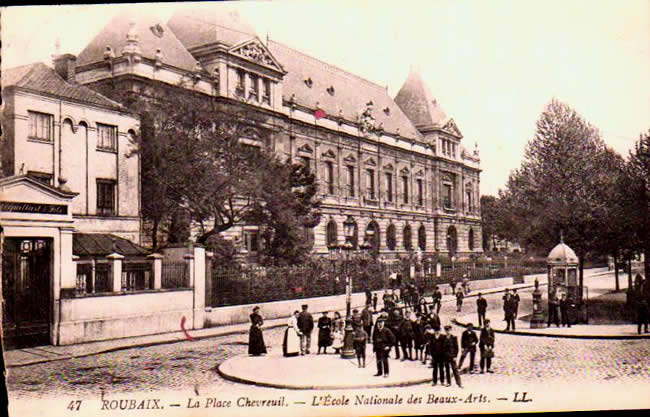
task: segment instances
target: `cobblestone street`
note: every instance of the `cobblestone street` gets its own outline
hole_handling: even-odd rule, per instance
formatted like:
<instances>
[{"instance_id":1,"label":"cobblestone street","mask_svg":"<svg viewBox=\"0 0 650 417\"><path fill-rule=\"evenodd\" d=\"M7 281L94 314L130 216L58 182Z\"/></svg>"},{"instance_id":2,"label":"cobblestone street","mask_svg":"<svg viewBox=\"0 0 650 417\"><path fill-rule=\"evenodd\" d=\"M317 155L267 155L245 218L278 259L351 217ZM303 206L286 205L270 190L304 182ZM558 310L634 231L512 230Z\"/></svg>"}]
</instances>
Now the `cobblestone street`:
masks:
<instances>
[{"instance_id":1,"label":"cobblestone street","mask_svg":"<svg viewBox=\"0 0 650 417\"><path fill-rule=\"evenodd\" d=\"M155 391L165 389L176 389L221 391L242 388L240 384L224 380L216 372L217 365L227 359L247 352L247 333L220 337L123 350L91 356L8 369L8 386L10 398L54 397L58 395L79 396ZM475 389L492 384L544 381L573 383L590 382L633 384L647 381L650 376L650 340L594 340L546 338L501 334L496 334L496 354L493 364L494 374L464 375L464 387ZM497 329L503 328L500 293L486 296L491 307L488 313ZM282 327L264 331L265 342L272 350L281 349ZM443 324L455 316L455 302L445 302L441 311ZM463 314L473 311L476 299L468 298L463 307ZM522 308L530 298L530 291L521 292ZM368 351L370 366L375 367L370 345ZM246 389L274 391L274 388L255 388L247 385ZM454 331L459 337L462 329L456 327Z\"/></svg>"}]
</instances>

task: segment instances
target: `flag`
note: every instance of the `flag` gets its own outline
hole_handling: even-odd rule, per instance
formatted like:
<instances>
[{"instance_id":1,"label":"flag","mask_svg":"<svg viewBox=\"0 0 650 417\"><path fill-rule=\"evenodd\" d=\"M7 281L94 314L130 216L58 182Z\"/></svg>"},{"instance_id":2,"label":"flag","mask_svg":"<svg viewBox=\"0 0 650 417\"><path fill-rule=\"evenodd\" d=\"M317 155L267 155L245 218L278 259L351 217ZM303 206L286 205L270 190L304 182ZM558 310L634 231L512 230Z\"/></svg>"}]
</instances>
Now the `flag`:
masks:
<instances>
[{"instance_id":1,"label":"flag","mask_svg":"<svg viewBox=\"0 0 650 417\"><path fill-rule=\"evenodd\" d=\"M326 112L323 110L319 108L317 108L314 112L314 116L316 120L317 120L326 116Z\"/></svg>"}]
</instances>

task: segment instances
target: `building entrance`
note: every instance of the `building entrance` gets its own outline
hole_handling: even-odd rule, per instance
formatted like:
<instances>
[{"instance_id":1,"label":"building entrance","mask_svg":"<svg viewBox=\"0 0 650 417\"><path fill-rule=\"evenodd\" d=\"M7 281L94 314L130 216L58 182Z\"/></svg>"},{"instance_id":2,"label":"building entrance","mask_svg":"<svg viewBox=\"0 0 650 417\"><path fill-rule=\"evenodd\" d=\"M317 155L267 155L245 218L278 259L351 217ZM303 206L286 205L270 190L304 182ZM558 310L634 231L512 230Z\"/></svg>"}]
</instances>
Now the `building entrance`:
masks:
<instances>
[{"instance_id":1,"label":"building entrance","mask_svg":"<svg viewBox=\"0 0 650 417\"><path fill-rule=\"evenodd\" d=\"M3 306L3 338L6 349L12 349L49 344L51 316L52 249L52 238L20 238L5 238L2 250L2 288L4 301Z\"/></svg>"}]
</instances>

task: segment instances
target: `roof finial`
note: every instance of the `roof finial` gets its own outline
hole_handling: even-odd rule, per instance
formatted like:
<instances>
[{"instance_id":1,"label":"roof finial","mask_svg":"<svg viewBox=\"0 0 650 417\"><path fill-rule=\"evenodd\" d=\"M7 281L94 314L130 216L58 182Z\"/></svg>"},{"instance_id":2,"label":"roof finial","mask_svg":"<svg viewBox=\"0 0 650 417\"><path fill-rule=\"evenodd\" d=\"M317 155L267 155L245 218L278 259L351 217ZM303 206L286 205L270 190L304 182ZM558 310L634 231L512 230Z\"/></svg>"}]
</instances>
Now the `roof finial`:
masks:
<instances>
[{"instance_id":1,"label":"roof finial","mask_svg":"<svg viewBox=\"0 0 650 417\"><path fill-rule=\"evenodd\" d=\"M563 229L561 229L560 232L560 243L564 243L563 234Z\"/></svg>"}]
</instances>

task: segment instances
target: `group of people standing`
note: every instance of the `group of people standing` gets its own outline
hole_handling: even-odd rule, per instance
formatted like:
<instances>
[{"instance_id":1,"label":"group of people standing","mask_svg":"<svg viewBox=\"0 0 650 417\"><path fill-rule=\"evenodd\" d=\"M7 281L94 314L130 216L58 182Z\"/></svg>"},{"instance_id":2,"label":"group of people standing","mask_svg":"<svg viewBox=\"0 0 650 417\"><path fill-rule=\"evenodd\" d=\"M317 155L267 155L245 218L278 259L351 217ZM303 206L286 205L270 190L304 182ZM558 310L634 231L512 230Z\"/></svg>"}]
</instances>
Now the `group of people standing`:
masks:
<instances>
[{"instance_id":1,"label":"group of people standing","mask_svg":"<svg viewBox=\"0 0 650 417\"><path fill-rule=\"evenodd\" d=\"M505 293L502 299L503 300L504 320L507 322L506 331L516 331L515 321L518 315L519 304L520 302L520 297L517 293L515 288L511 294L510 289L506 288Z\"/></svg>"}]
</instances>

